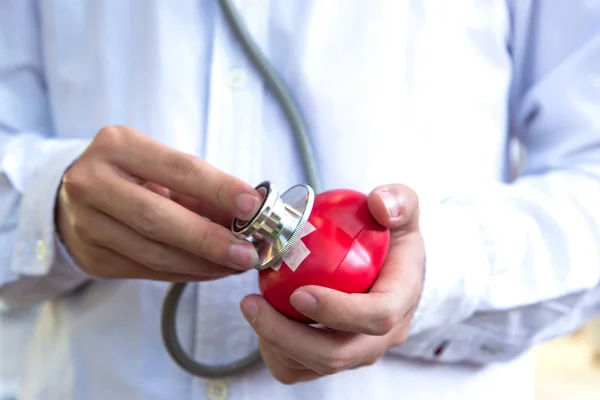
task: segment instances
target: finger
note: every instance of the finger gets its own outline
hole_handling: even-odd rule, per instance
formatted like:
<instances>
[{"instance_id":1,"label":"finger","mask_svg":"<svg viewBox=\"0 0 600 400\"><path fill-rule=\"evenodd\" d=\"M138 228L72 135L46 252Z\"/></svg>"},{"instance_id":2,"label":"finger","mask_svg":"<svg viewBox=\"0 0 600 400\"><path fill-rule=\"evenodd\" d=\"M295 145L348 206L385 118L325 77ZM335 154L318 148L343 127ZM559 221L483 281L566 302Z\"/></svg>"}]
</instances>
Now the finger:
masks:
<instances>
[{"instance_id":1,"label":"finger","mask_svg":"<svg viewBox=\"0 0 600 400\"><path fill-rule=\"evenodd\" d=\"M332 329L380 336L388 334L398 325L404 322L405 317L415 308L420 296L423 279L424 248L422 237L419 230L393 238L385 261L376 279L368 293L356 293L350 294L319 286L307 286L298 288L290 297L290 302L297 310L311 319Z\"/></svg>"},{"instance_id":2,"label":"finger","mask_svg":"<svg viewBox=\"0 0 600 400\"><path fill-rule=\"evenodd\" d=\"M366 367L374 365L379 361L381 357L377 357L369 360L367 360L357 365L351 367L348 369L356 369L364 367Z\"/></svg>"},{"instance_id":3,"label":"finger","mask_svg":"<svg viewBox=\"0 0 600 400\"><path fill-rule=\"evenodd\" d=\"M280 352L275 351L275 353L277 357L282 364L288 368L292 369L301 370L305 370L309 369L307 366L291 358Z\"/></svg>"},{"instance_id":4,"label":"finger","mask_svg":"<svg viewBox=\"0 0 600 400\"><path fill-rule=\"evenodd\" d=\"M153 240L175 247L218 264L225 265L238 270L246 270L255 266L258 261L258 256L253 246L246 241L236 238L227 228L211 222L174 202L121 177L108 166L96 166L97 186L89 190L95 195L89 195L86 201L104 213L127 225L141 235Z\"/></svg>"},{"instance_id":5,"label":"finger","mask_svg":"<svg viewBox=\"0 0 600 400\"><path fill-rule=\"evenodd\" d=\"M401 293L384 293L350 294L320 286L307 286L298 289L290 297L291 304L299 311L311 319L332 329L370 335L386 335L393 329L400 320L403 300Z\"/></svg>"},{"instance_id":6,"label":"finger","mask_svg":"<svg viewBox=\"0 0 600 400\"><path fill-rule=\"evenodd\" d=\"M319 377L323 375L311 370L306 366L296 361L282 353L274 350L270 349L276 356L280 363L289 369L305 371L309 371L315 374ZM369 366L373 365L379 361L380 357L377 357L372 359L360 362L358 364L350 366L346 369L356 369L362 367Z\"/></svg>"},{"instance_id":7,"label":"finger","mask_svg":"<svg viewBox=\"0 0 600 400\"><path fill-rule=\"evenodd\" d=\"M171 191L168 189L152 182L144 181L139 180L139 184L143 187L149 190L166 198L172 199L171 198ZM130 179L135 182L139 179L132 179L134 178Z\"/></svg>"},{"instance_id":8,"label":"finger","mask_svg":"<svg viewBox=\"0 0 600 400\"><path fill-rule=\"evenodd\" d=\"M420 296L423 279L423 270L424 254L421 234L417 231L394 240L379 274L368 293L356 293L350 294L319 286L306 286L298 289L290 296L290 302L297 310L311 319L332 329L379 336L387 335L399 325L404 323L406 318L415 308Z\"/></svg>"},{"instance_id":9,"label":"finger","mask_svg":"<svg viewBox=\"0 0 600 400\"><path fill-rule=\"evenodd\" d=\"M370 212L379 223L393 230L406 231L412 231L418 229L418 198L415 192L407 186L400 184L381 186L373 190L368 197L368 204Z\"/></svg>"},{"instance_id":10,"label":"finger","mask_svg":"<svg viewBox=\"0 0 600 400\"><path fill-rule=\"evenodd\" d=\"M289 385L305 381L309 381L319 378L323 376L309 369L296 369L290 368L283 364L276 353L262 338L259 342L259 347L263 361L268 368L274 378L281 383Z\"/></svg>"},{"instance_id":11,"label":"finger","mask_svg":"<svg viewBox=\"0 0 600 400\"><path fill-rule=\"evenodd\" d=\"M164 145L129 127L108 127L99 132L95 139L98 145L118 150L110 152L106 155L113 163L127 172L135 176L158 184L176 192L192 197L228 214L243 219L251 219L259 207L261 200L256 190L241 180L223 172L197 157L176 150Z\"/></svg>"},{"instance_id":12,"label":"finger","mask_svg":"<svg viewBox=\"0 0 600 400\"><path fill-rule=\"evenodd\" d=\"M280 352L313 370L322 374L333 374L344 370L365 360L374 358L382 354L385 349L383 341L373 340L379 337L349 334L342 332L335 332L316 329L301 323L288 319L271 307L265 299L257 295L250 295L243 300L241 306L245 317L260 337L276 351Z\"/></svg>"},{"instance_id":13,"label":"finger","mask_svg":"<svg viewBox=\"0 0 600 400\"><path fill-rule=\"evenodd\" d=\"M238 272L228 268L211 262L178 249L144 237L125 225L105 214L93 210L88 213L85 221L79 221L75 228L76 234L88 243L108 248L127 258L154 270L200 277L206 279L216 279L231 275Z\"/></svg>"},{"instance_id":14,"label":"finger","mask_svg":"<svg viewBox=\"0 0 600 400\"><path fill-rule=\"evenodd\" d=\"M404 313L411 307L415 297L420 291L423 279L425 253L422 234L418 231L415 231L392 240L386 259L376 279L371 288L369 293L393 293L397 295L402 299L399 303L403 304Z\"/></svg>"},{"instance_id":15,"label":"finger","mask_svg":"<svg viewBox=\"0 0 600 400\"><path fill-rule=\"evenodd\" d=\"M197 276L158 271L150 269L132 260L128 259L109 249L97 247L93 249L84 256L85 264L91 266L91 270L94 275L100 278L107 279L136 279L171 282L179 283L190 282L200 282L205 280Z\"/></svg>"},{"instance_id":16,"label":"finger","mask_svg":"<svg viewBox=\"0 0 600 400\"><path fill-rule=\"evenodd\" d=\"M228 228L230 227L233 217L207 204L185 195L171 191L171 199L189 210L194 212L197 214L207 218L211 221Z\"/></svg>"},{"instance_id":17,"label":"finger","mask_svg":"<svg viewBox=\"0 0 600 400\"><path fill-rule=\"evenodd\" d=\"M153 192L170 199L181 205L191 211L221 225L229 227L233 218L225 213L191 197L175 192L152 182L146 182L142 184L142 186Z\"/></svg>"}]
</instances>

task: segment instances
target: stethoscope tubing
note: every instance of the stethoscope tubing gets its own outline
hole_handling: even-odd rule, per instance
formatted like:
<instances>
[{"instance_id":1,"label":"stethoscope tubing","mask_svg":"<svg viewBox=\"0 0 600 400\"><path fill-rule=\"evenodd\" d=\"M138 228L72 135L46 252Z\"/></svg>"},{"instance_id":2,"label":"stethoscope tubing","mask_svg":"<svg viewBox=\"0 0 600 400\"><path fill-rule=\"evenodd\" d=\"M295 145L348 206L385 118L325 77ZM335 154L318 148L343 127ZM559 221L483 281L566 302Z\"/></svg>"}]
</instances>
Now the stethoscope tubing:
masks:
<instances>
[{"instance_id":1,"label":"stethoscope tubing","mask_svg":"<svg viewBox=\"0 0 600 400\"><path fill-rule=\"evenodd\" d=\"M314 148L308 131L307 124L289 90L280 78L277 72L262 53L252 38L231 0L218 0L227 23L242 47L245 53L275 96L285 115L290 125L302 166L306 182L317 193L322 192L322 184L318 171ZM189 373L195 376L215 379L228 377L240 374L259 364L262 360L260 351L257 349L237 361L222 365L211 365L199 363L188 355L180 343L176 328L176 319L179 302L187 284L183 283L172 283L168 289L163 303L161 319L161 327L163 340L166 350L177 365Z\"/></svg>"}]
</instances>

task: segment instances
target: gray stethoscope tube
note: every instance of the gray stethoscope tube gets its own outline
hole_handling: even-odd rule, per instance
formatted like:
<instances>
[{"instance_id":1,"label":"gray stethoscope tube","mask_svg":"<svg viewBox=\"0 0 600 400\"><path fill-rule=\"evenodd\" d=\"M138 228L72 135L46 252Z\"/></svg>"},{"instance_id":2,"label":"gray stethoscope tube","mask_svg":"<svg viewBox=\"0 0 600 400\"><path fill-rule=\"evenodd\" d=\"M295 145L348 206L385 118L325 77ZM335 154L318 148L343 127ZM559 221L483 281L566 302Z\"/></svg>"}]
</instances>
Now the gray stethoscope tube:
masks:
<instances>
[{"instance_id":1,"label":"gray stethoscope tube","mask_svg":"<svg viewBox=\"0 0 600 400\"><path fill-rule=\"evenodd\" d=\"M279 79L278 75L260 51L252 39L237 11L230 0L219 0L222 11L229 25L244 51L274 94L284 113L291 127L297 149L300 156L303 170L307 184L316 192L320 192L322 187L307 126L296 104L284 83ZM163 305L161 326L164 344L170 355L177 364L192 375L209 378L218 378L238 374L250 368L262 360L258 349L239 360L229 364L221 365L208 365L199 363L191 358L182 347L176 332L176 314L180 298L186 286L186 283L173 283L167 292Z\"/></svg>"}]
</instances>

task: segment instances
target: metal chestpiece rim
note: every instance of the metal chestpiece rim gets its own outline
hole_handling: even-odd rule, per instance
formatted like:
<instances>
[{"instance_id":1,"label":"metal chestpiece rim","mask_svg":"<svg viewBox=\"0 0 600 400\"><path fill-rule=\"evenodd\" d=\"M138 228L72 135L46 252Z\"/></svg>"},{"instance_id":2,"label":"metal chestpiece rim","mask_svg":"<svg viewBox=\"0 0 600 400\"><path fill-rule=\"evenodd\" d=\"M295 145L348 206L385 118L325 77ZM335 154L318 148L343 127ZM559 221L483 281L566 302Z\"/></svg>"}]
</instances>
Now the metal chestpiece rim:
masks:
<instances>
[{"instance_id":1,"label":"metal chestpiece rim","mask_svg":"<svg viewBox=\"0 0 600 400\"><path fill-rule=\"evenodd\" d=\"M271 181L264 181L255 188L263 197L263 203L253 218L248 221L243 221L236 218L232 221L231 230L238 238L246 239L254 245L258 253L259 262L255 269L264 270L278 263L296 243L300 237L312 210L314 202L314 191L309 185L296 185L291 187L280 196L276 187Z\"/></svg>"}]
</instances>

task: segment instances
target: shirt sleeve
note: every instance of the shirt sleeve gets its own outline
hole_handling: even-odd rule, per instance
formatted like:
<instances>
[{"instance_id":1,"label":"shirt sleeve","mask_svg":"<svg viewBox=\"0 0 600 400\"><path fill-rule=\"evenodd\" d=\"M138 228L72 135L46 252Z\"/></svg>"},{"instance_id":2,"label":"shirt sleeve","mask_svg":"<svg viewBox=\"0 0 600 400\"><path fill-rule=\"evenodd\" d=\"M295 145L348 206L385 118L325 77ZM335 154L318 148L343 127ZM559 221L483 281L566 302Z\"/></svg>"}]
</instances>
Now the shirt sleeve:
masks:
<instances>
[{"instance_id":1,"label":"shirt sleeve","mask_svg":"<svg viewBox=\"0 0 600 400\"><path fill-rule=\"evenodd\" d=\"M600 312L600 2L538 1L511 1L512 35L507 47L514 61L511 107L511 133L522 145L526 153L520 176L511 183L493 183L449 196L440 204L422 210L422 224L427 256L424 288L407 343L391 351L406 356L452 362L470 362L480 364L513 359L537 343L566 334L580 327Z\"/></svg>"},{"instance_id":2,"label":"shirt sleeve","mask_svg":"<svg viewBox=\"0 0 600 400\"><path fill-rule=\"evenodd\" d=\"M53 133L44 76L37 19L37 2L32 0L8 0L0 2L0 308L24 307L69 292L89 279L75 264L57 237L54 222L55 197L64 172L88 145L88 141L76 139L69 140L57 139Z\"/></svg>"}]
</instances>

